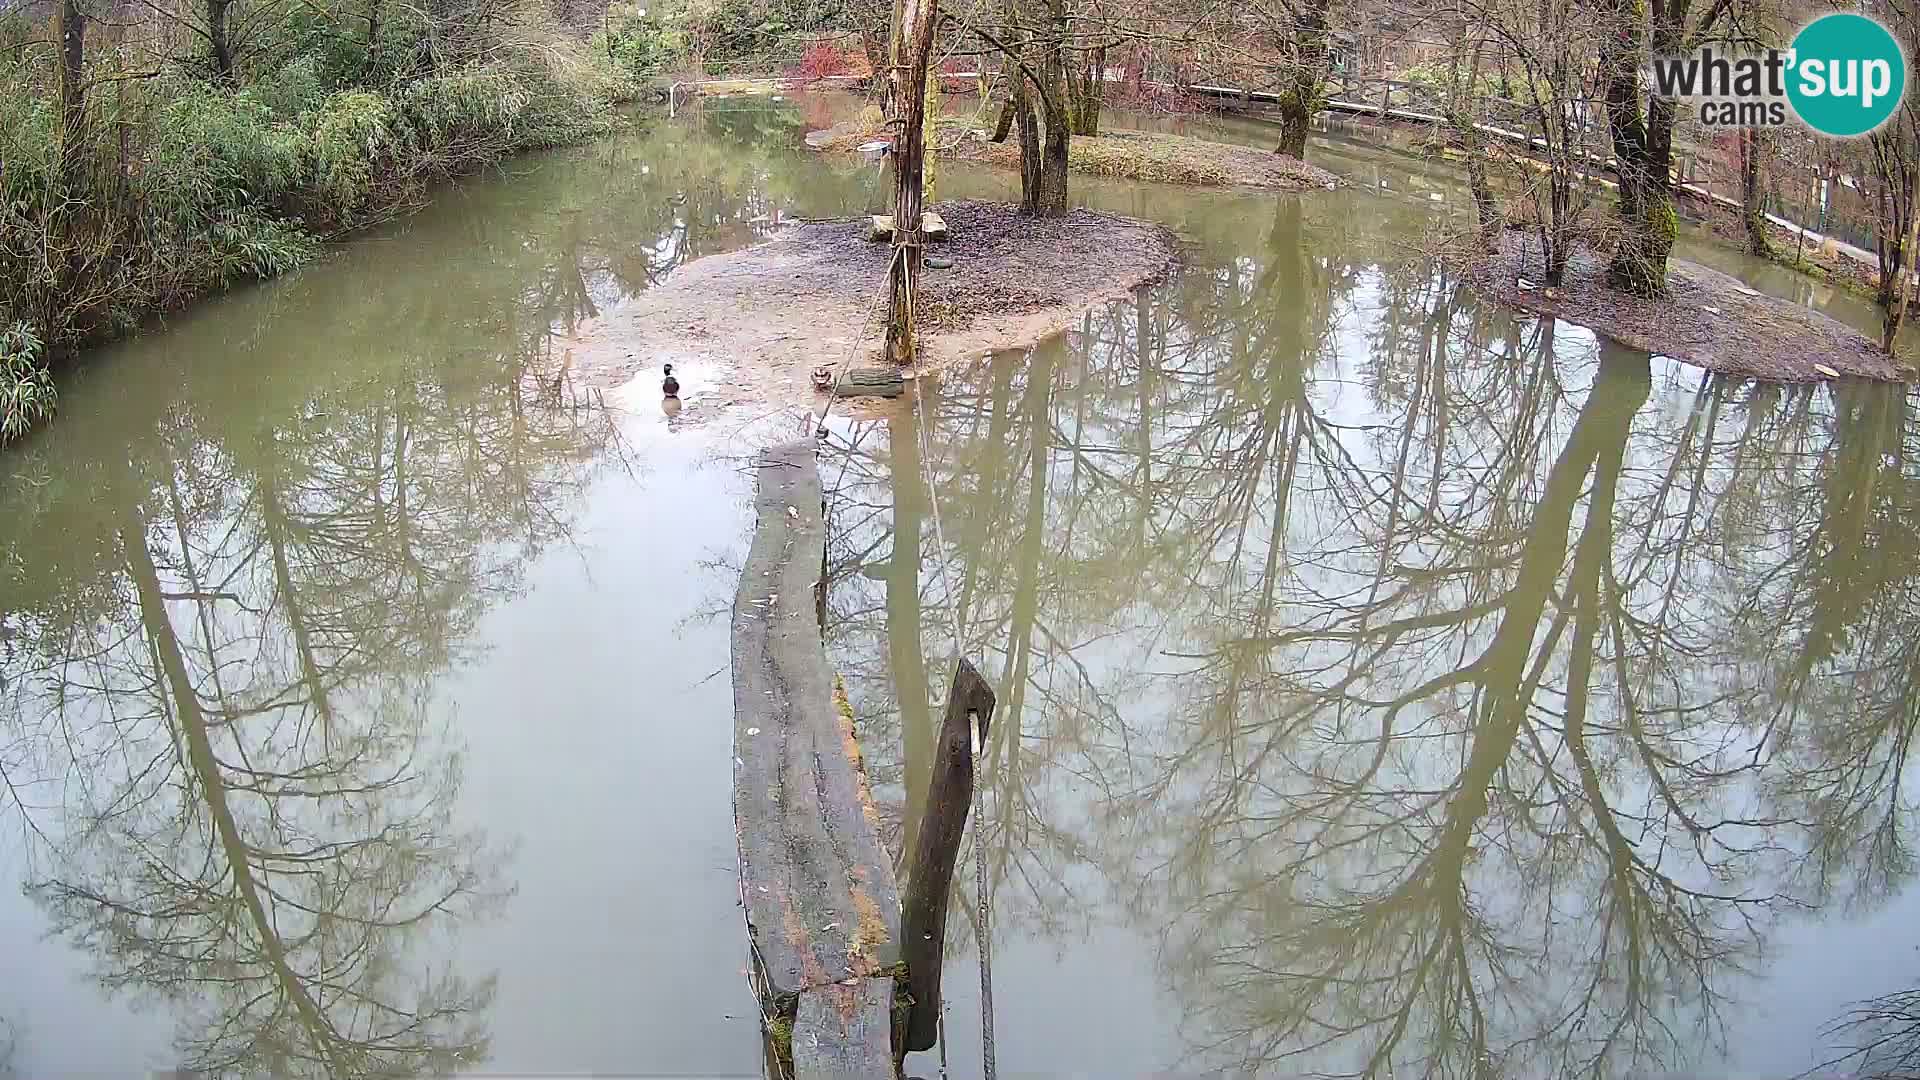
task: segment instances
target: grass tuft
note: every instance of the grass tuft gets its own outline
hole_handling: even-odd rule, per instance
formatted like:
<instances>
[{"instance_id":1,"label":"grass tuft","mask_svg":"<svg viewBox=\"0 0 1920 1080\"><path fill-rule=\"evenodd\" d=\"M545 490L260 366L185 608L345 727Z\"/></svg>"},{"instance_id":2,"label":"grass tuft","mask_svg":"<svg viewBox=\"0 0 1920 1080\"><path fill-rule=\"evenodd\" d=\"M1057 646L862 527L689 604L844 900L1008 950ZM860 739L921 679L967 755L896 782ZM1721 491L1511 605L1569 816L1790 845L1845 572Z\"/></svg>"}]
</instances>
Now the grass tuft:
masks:
<instances>
[{"instance_id":1,"label":"grass tuft","mask_svg":"<svg viewBox=\"0 0 1920 1080\"><path fill-rule=\"evenodd\" d=\"M49 372L39 361L40 342L25 324L16 323L0 330L0 444L15 439L53 414L56 396Z\"/></svg>"}]
</instances>

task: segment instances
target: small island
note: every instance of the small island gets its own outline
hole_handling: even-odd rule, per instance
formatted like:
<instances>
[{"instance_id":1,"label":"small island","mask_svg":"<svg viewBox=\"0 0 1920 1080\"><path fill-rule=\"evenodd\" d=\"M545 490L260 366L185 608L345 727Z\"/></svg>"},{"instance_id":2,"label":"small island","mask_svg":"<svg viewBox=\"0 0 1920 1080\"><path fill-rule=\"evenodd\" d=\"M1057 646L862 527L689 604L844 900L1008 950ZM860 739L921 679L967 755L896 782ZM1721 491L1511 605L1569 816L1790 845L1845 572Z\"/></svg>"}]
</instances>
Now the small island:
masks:
<instances>
[{"instance_id":1,"label":"small island","mask_svg":"<svg viewBox=\"0 0 1920 1080\"><path fill-rule=\"evenodd\" d=\"M694 261L657 288L640 294L580 334L571 345L584 366L619 381L664 363L711 366L725 388L720 397L797 405L814 401L811 373L820 365L877 364L884 339L888 270L894 247L870 240L871 222L865 217L797 224L765 243ZM1012 204L955 200L934 205L952 237L926 249L941 269L926 268L918 281L918 359L904 374L921 375L1005 350L1026 348L1066 330L1087 309L1163 278L1177 262L1177 241L1165 226L1083 209L1052 218L1023 214Z\"/></svg>"},{"instance_id":2,"label":"small island","mask_svg":"<svg viewBox=\"0 0 1920 1080\"><path fill-rule=\"evenodd\" d=\"M1869 336L1809 307L1753 290L1730 275L1678 258L1669 259L1665 290L1648 298L1611 286L1605 255L1583 246L1572 250L1559 285L1549 285L1538 240L1525 231L1508 228L1491 247L1478 250L1465 259L1470 279L1483 293L1514 308L1579 324L1629 347L1672 357L1719 373L1783 382L1801 382L1843 376L1882 381L1903 381L1909 374Z\"/></svg>"}]
</instances>

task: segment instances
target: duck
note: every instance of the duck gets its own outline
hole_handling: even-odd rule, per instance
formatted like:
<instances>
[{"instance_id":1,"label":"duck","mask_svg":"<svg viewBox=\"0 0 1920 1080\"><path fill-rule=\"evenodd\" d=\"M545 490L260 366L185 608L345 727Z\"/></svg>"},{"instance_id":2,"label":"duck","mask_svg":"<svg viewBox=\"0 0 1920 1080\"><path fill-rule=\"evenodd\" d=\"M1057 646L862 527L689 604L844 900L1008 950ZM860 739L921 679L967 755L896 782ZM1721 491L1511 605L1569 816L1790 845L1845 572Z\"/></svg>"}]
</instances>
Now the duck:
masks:
<instances>
[{"instance_id":1,"label":"duck","mask_svg":"<svg viewBox=\"0 0 1920 1080\"><path fill-rule=\"evenodd\" d=\"M662 385L663 394L670 398L677 398L680 387L679 382L672 375L673 368L670 363L663 367L664 379Z\"/></svg>"}]
</instances>

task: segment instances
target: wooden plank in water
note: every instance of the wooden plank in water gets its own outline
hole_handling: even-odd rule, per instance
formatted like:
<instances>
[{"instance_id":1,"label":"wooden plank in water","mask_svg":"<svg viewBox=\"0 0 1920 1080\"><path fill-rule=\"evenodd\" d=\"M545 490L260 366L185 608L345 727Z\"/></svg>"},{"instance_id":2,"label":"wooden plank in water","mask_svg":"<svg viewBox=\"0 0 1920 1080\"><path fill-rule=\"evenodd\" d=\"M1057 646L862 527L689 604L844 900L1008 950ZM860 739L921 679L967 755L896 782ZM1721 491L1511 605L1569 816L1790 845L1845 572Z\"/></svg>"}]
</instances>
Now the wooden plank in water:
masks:
<instances>
[{"instance_id":1,"label":"wooden plank in water","mask_svg":"<svg viewBox=\"0 0 1920 1080\"><path fill-rule=\"evenodd\" d=\"M832 986L801 994L793 1027L793 1059L795 1080L808 1080L815 1077L837 1080L864 1080L893 1077L890 1021L894 979L883 977L852 980L852 986Z\"/></svg>"},{"instance_id":2,"label":"wooden plank in water","mask_svg":"<svg viewBox=\"0 0 1920 1080\"><path fill-rule=\"evenodd\" d=\"M892 1077L893 1069L887 1036L894 973L899 960L899 902L892 864L882 844L849 709L836 700L819 630L815 596L824 549L822 492L811 440L771 447L758 459L757 528L734 601L732 638L735 723L734 803L743 901L766 1009L790 1030L796 1076Z\"/></svg>"}]
</instances>

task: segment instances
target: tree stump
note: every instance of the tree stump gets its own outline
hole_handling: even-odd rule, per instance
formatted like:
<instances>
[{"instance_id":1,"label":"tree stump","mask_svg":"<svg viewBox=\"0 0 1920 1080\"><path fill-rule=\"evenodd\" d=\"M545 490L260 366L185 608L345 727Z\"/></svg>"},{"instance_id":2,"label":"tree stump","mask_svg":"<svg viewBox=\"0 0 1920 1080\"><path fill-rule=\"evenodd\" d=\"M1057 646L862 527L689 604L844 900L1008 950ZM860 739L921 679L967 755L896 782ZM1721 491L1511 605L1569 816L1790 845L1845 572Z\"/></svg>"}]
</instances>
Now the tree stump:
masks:
<instances>
[{"instance_id":1,"label":"tree stump","mask_svg":"<svg viewBox=\"0 0 1920 1080\"><path fill-rule=\"evenodd\" d=\"M949 692L926 803L911 858L902 918L902 954L907 964L907 986L912 1003L896 1040L896 1051L931 1049L935 1045L941 1005L945 926L953 874L971 805L976 769L972 741L976 724L983 744L997 703L994 691L969 661L959 660Z\"/></svg>"}]
</instances>

